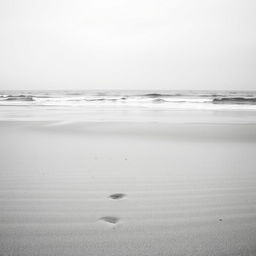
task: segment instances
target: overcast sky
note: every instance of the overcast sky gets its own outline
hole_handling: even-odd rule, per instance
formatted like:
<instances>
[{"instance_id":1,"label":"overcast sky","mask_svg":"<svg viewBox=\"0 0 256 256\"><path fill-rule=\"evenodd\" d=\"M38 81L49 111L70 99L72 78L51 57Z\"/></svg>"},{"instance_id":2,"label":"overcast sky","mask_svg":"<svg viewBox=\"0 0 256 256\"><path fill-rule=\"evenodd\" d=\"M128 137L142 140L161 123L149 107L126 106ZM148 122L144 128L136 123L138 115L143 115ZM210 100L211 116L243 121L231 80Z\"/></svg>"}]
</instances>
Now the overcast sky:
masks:
<instances>
[{"instance_id":1,"label":"overcast sky","mask_svg":"<svg viewBox=\"0 0 256 256\"><path fill-rule=\"evenodd\" d=\"M256 89L256 0L250 0L72 0L0 0L0 89Z\"/></svg>"}]
</instances>

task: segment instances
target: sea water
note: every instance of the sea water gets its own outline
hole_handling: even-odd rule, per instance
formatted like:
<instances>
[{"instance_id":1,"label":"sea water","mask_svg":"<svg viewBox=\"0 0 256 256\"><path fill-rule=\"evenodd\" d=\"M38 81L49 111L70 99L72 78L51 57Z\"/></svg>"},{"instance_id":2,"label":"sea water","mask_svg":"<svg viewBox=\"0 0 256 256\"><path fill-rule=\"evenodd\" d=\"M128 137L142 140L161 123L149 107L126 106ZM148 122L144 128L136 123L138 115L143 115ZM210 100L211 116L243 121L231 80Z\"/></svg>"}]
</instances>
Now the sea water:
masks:
<instances>
[{"instance_id":1,"label":"sea water","mask_svg":"<svg viewBox=\"0 0 256 256\"><path fill-rule=\"evenodd\" d=\"M184 91L160 90L156 91L144 90L110 90L106 91L96 90L45 90L21 91L8 90L4 91L0 91L0 120L45 120L66 121L70 122L75 121L96 121L100 122L115 121L139 122L143 121L158 122L208 122L213 123L217 122L226 123L256 123L256 91Z\"/></svg>"}]
</instances>

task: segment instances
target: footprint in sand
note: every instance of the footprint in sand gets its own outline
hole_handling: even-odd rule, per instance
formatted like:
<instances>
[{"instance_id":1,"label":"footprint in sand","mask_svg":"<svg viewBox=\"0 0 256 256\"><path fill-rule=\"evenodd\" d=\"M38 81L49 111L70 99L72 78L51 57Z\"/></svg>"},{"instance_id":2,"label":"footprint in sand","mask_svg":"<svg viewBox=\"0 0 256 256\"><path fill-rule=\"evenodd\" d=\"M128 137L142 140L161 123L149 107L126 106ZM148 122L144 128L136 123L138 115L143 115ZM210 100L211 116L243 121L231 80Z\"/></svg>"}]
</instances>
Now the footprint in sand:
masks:
<instances>
[{"instance_id":1,"label":"footprint in sand","mask_svg":"<svg viewBox=\"0 0 256 256\"><path fill-rule=\"evenodd\" d=\"M112 224L114 225L116 224L121 220L118 217L112 216L106 216L102 217L98 220L103 221L107 223ZM127 195L123 193L116 193L114 194L109 195L109 199L110 198L114 200L121 199L125 197Z\"/></svg>"},{"instance_id":2,"label":"footprint in sand","mask_svg":"<svg viewBox=\"0 0 256 256\"><path fill-rule=\"evenodd\" d=\"M117 199L121 199L125 197L126 195L127 194L119 193L114 193L116 194L112 194L108 197L115 200Z\"/></svg>"},{"instance_id":3,"label":"footprint in sand","mask_svg":"<svg viewBox=\"0 0 256 256\"><path fill-rule=\"evenodd\" d=\"M117 224L118 223L120 219L118 217L110 216L106 216L102 217L98 220L104 221L111 224Z\"/></svg>"}]
</instances>

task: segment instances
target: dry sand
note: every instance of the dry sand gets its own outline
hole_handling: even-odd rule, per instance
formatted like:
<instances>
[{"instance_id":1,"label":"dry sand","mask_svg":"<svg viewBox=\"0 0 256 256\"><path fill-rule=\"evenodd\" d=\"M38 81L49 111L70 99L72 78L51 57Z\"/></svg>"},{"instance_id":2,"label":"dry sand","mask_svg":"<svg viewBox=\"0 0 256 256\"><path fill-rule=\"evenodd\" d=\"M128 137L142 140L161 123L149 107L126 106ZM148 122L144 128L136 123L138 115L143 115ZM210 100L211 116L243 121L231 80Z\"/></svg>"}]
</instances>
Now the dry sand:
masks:
<instances>
[{"instance_id":1,"label":"dry sand","mask_svg":"<svg viewBox=\"0 0 256 256\"><path fill-rule=\"evenodd\" d=\"M40 256L67 255L82 256L153 255L210 255L215 256L256 255L256 125L186 124L126 123L77 123L60 125L47 122L2 122L0 124L0 252L0 256Z\"/></svg>"}]
</instances>

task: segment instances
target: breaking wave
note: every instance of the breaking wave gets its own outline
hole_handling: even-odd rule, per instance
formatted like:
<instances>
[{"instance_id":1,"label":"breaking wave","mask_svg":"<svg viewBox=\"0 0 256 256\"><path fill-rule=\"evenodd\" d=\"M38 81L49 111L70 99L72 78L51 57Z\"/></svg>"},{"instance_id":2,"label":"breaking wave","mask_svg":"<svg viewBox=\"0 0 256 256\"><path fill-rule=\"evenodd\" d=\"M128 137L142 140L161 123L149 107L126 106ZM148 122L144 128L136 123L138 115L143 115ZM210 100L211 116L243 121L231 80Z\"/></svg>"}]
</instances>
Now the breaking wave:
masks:
<instances>
[{"instance_id":1,"label":"breaking wave","mask_svg":"<svg viewBox=\"0 0 256 256\"><path fill-rule=\"evenodd\" d=\"M5 97L4 98L3 96L4 100L9 101L34 101L34 100L33 96L29 95L19 95L15 96L13 95L9 95Z\"/></svg>"},{"instance_id":2,"label":"breaking wave","mask_svg":"<svg viewBox=\"0 0 256 256\"><path fill-rule=\"evenodd\" d=\"M256 92L252 91L237 92L213 91L132 91L92 91L47 91L0 91L0 106L51 106L65 107L76 106L114 106L115 108L132 106L133 107L171 109L183 108L196 109L256 109Z\"/></svg>"},{"instance_id":3,"label":"breaking wave","mask_svg":"<svg viewBox=\"0 0 256 256\"><path fill-rule=\"evenodd\" d=\"M221 97L219 98L214 98L212 102L215 104L254 104L252 105L256 104L256 97L250 97L252 98L244 97Z\"/></svg>"},{"instance_id":4,"label":"breaking wave","mask_svg":"<svg viewBox=\"0 0 256 256\"><path fill-rule=\"evenodd\" d=\"M138 96L142 97L153 98L170 97L174 97L183 96L182 94L169 94L153 93L149 93L145 94L138 95Z\"/></svg>"}]
</instances>

